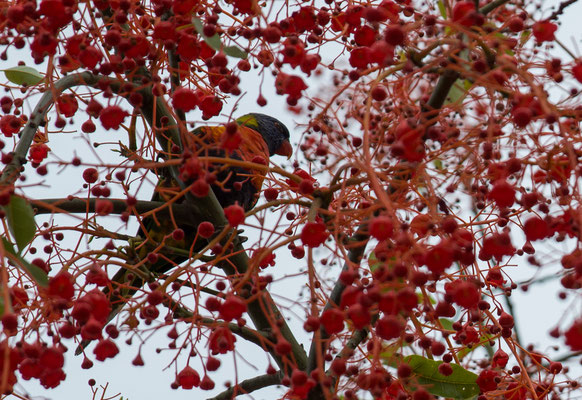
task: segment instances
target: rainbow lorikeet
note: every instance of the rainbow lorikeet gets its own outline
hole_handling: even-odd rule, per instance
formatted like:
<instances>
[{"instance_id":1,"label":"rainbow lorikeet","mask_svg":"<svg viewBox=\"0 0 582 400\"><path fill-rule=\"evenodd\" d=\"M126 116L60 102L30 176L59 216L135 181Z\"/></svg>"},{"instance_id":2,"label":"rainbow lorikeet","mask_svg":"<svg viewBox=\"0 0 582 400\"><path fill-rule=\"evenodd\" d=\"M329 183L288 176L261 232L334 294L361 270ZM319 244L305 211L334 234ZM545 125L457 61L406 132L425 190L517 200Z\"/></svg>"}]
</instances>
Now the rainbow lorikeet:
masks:
<instances>
[{"instance_id":1,"label":"rainbow lorikeet","mask_svg":"<svg viewBox=\"0 0 582 400\"><path fill-rule=\"evenodd\" d=\"M227 152L230 158L251 162L267 161L272 155L292 156L292 149L289 139L289 131L282 122L268 115L254 113L244 115L236 120L235 132L227 132L234 125L208 126L199 127L183 138L184 146L194 159L205 157L225 157ZM219 202L223 208L237 203L247 211L253 208L256 203L263 183L264 175L258 171L250 171L245 168L226 165L206 164L197 160L198 177L191 177L183 165L180 177L189 185L196 179L204 178L207 173L212 172L214 177L210 186ZM142 260L161 243L168 247L196 252L207 244L206 240L197 237L196 227L182 224L170 218L155 218L150 216L143 219L138 235L145 240L136 251L138 260ZM121 311L127 300L135 294L144 283L142 278L137 274L122 268L111 278L111 285L103 291L108 294L112 309L108 321ZM188 259L181 251L180 254L162 251L156 260L149 260L145 265L148 271L157 274L164 273ZM170 201L173 197L179 204L184 198L175 199L179 189L173 180L162 175L151 200L156 201ZM171 234L179 227L184 233L182 239ZM84 341L77 350L78 354L89 342Z\"/></svg>"}]
</instances>

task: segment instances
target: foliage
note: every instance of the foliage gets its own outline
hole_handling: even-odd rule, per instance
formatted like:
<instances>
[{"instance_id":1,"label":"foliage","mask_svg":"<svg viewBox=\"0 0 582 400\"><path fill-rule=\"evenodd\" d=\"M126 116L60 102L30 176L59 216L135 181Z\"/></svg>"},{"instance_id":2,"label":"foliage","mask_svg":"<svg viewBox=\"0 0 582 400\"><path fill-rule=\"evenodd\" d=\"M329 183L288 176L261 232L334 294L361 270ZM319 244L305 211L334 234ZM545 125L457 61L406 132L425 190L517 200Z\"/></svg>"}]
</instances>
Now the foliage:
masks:
<instances>
[{"instance_id":1,"label":"foliage","mask_svg":"<svg viewBox=\"0 0 582 400\"><path fill-rule=\"evenodd\" d=\"M26 0L4 2L0 11L0 56L6 64L0 123L3 171L0 183L0 210L3 226L0 309L2 325L0 391L17 391L16 383L36 378L46 388L58 387L66 377L65 355L82 342L83 368L91 368L93 360L114 364L126 336L143 344L167 327L174 374L172 388L214 390L223 354L234 354L243 340L254 344L273 361L262 375L230 385L215 398L228 398L279 384L282 399L429 399L435 396L522 399L560 398L578 390L579 382L564 375L569 369L537 349L523 345L511 310L503 303L519 286L512 276L512 266L529 264L543 271L558 263L562 297L575 296L582 284L581 215L578 181L579 177L582 62L558 41L560 16L573 1L565 1L552 13L524 2L504 0L423 2L414 0L290 2L175 0L130 1ZM244 139L233 117L222 112L241 101L246 82L258 89L257 110L282 95L298 125L291 137L296 146L292 169L259 155L248 160L232 156ZM49 146L51 136L62 135L73 126L72 136L89 138L94 132L107 130L119 140L117 164L85 162L71 143L70 160L55 156ZM228 187L216 177L237 168L246 172L249 181L263 183L258 204L249 210L235 203L223 209L210 184L236 191L243 185ZM284 264L295 266L307 290L291 308L276 300L273 282ZM573 311L549 334L565 344L564 361L582 352L582 317ZM58 193L60 170L77 170L82 187L55 200L33 196L35 187L48 187ZM221 127L219 154L190 132L199 119ZM149 180L162 182L151 202L139 189ZM566 249L539 257L544 248L557 242ZM304 326L286 322L290 314L304 316ZM26 53L31 56L35 67L11 57ZM562 48L572 59L556 58L556 47ZM97 144L92 151L102 157L108 149ZM258 233L243 239L240 228ZM147 220L163 228L148 231ZM139 352L132 366L145 364ZM304 334L311 336L305 347L299 343ZM254 363L252 354L236 354ZM195 354L203 364L189 363ZM53 217L39 224L43 214Z\"/></svg>"}]
</instances>

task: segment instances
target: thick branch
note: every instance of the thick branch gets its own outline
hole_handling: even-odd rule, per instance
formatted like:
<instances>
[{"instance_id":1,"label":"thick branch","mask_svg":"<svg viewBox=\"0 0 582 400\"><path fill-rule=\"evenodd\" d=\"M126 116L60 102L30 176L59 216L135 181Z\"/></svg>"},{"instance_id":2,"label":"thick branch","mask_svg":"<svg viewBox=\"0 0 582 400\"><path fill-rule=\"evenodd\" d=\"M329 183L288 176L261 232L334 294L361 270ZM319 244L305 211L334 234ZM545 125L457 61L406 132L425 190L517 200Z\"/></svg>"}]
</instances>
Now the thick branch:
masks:
<instances>
[{"instance_id":1,"label":"thick branch","mask_svg":"<svg viewBox=\"0 0 582 400\"><path fill-rule=\"evenodd\" d=\"M172 215L175 219L180 221L180 224L189 225L196 227L200 222L196 216L192 207L188 204L173 204L169 205L165 202L153 201L138 201L133 207L138 215L142 215L156 209L155 215L159 218L168 218ZM64 213L94 213L97 199L82 199L77 198L73 199L48 199L30 200L37 214ZM113 210L110 214L120 214L128 210L127 204L124 199L109 199L113 205Z\"/></svg>"},{"instance_id":2,"label":"thick branch","mask_svg":"<svg viewBox=\"0 0 582 400\"><path fill-rule=\"evenodd\" d=\"M369 236L367 233L367 224L362 224L350 240L354 246L348 252L348 261L343 266L342 271L350 269L354 264L358 265L360 262L368 242ZM331 337L322 326L320 329L321 341L313 340L309 353L309 357L307 371L309 373L317 367L317 354L323 354L325 349L322 343ZM342 294L345 289L345 285L338 279L333 288L328 301L324 308L324 311L339 304L340 304Z\"/></svg>"},{"instance_id":3,"label":"thick branch","mask_svg":"<svg viewBox=\"0 0 582 400\"><path fill-rule=\"evenodd\" d=\"M218 395L208 400L229 400L241 394L247 394L266 387L280 384L283 376L283 371L279 371L273 375L267 374L248 379L236 385L231 387Z\"/></svg>"},{"instance_id":4,"label":"thick branch","mask_svg":"<svg viewBox=\"0 0 582 400\"><path fill-rule=\"evenodd\" d=\"M483 14L484 15L490 12L504 4L508 2L510 0L495 0L479 9L479 12Z\"/></svg>"},{"instance_id":5,"label":"thick branch","mask_svg":"<svg viewBox=\"0 0 582 400\"><path fill-rule=\"evenodd\" d=\"M86 73L70 75L61 79L54 83L53 90L46 90L37 104L25 126L19 134L20 138L15 150L13 159L4 169L0 178L0 185L12 185L18 178L26 161L26 156L32 143L34 137L38 128L45 120L46 114L53 103L55 96L70 88L82 85L94 86L99 80L99 77L87 72Z\"/></svg>"}]
</instances>

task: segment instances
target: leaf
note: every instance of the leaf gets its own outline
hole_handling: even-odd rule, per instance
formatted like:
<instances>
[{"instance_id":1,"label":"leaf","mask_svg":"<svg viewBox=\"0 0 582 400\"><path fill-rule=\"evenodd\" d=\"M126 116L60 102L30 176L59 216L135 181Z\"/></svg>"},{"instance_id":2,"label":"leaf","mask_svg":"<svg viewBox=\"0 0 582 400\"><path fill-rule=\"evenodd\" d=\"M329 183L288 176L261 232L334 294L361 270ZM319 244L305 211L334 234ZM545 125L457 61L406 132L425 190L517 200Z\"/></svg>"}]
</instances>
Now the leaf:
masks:
<instances>
[{"instance_id":1,"label":"leaf","mask_svg":"<svg viewBox=\"0 0 582 400\"><path fill-rule=\"evenodd\" d=\"M5 208L8 224L20 252L27 246L33 238L36 231L36 226L34 218L34 212L30 204L24 199L12 194L10 202Z\"/></svg>"},{"instance_id":2,"label":"leaf","mask_svg":"<svg viewBox=\"0 0 582 400\"><path fill-rule=\"evenodd\" d=\"M28 274L39 286L46 287L48 286L48 276L44 270L33 264L29 263L19 255L16 252L12 243L9 242L6 238L2 237L1 239L3 244L4 250L14 256L15 259L18 260L18 266L23 268Z\"/></svg>"},{"instance_id":3,"label":"leaf","mask_svg":"<svg viewBox=\"0 0 582 400\"><path fill-rule=\"evenodd\" d=\"M209 46L215 50L220 50L221 46L221 44L220 37L216 34L211 37L202 36L204 37L204 39Z\"/></svg>"},{"instance_id":4,"label":"leaf","mask_svg":"<svg viewBox=\"0 0 582 400\"><path fill-rule=\"evenodd\" d=\"M491 335L487 334L483 334L480 338L480 342L476 343L471 347L465 347L458 351L457 356L460 361L469 354L479 348L484 348L492 357L492 352L488 351L491 349L490 341L492 340Z\"/></svg>"},{"instance_id":5,"label":"leaf","mask_svg":"<svg viewBox=\"0 0 582 400\"><path fill-rule=\"evenodd\" d=\"M443 1L439 0L437 3L438 8L442 18L445 19L447 18L447 14L445 6Z\"/></svg>"},{"instance_id":6,"label":"leaf","mask_svg":"<svg viewBox=\"0 0 582 400\"><path fill-rule=\"evenodd\" d=\"M198 18L192 18L192 22L196 30L209 46L215 50L220 50L221 46L221 43L220 38L218 34L216 34L211 37L207 37L203 32L203 26L201 20Z\"/></svg>"},{"instance_id":7,"label":"leaf","mask_svg":"<svg viewBox=\"0 0 582 400\"><path fill-rule=\"evenodd\" d=\"M520 35L520 40L519 38L520 44L520 45L524 45L529 39L531 36L531 31L527 30L524 30Z\"/></svg>"},{"instance_id":8,"label":"leaf","mask_svg":"<svg viewBox=\"0 0 582 400\"><path fill-rule=\"evenodd\" d=\"M4 250L11 254L15 256L17 256L17 254L12 243L8 241L5 237L2 237L1 239L3 244Z\"/></svg>"},{"instance_id":9,"label":"leaf","mask_svg":"<svg viewBox=\"0 0 582 400\"><path fill-rule=\"evenodd\" d=\"M369 256L368 259L368 264L370 268L370 271L373 272L383 265L383 263L376 258L375 253L376 252L372 251Z\"/></svg>"},{"instance_id":10,"label":"leaf","mask_svg":"<svg viewBox=\"0 0 582 400\"><path fill-rule=\"evenodd\" d=\"M466 96L468 92L467 85L469 88L472 86L470 82L465 82L466 80L459 79L454 83L449 92L446 100L445 105L458 102Z\"/></svg>"},{"instance_id":11,"label":"leaf","mask_svg":"<svg viewBox=\"0 0 582 400\"><path fill-rule=\"evenodd\" d=\"M444 329L451 331L454 329L452 327L453 323L450 319L444 318L439 318L439 321Z\"/></svg>"},{"instance_id":12,"label":"leaf","mask_svg":"<svg viewBox=\"0 0 582 400\"><path fill-rule=\"evenodd\" d=\"M193 17L192 20L192 22L195 28L200 35L203 35L203 26L201 21L199 18Z\"/></svg>"},{"instance_id":13,"label":"leaf","mask_svg":"<svg viewBox=\"0 0 582 400\"><path fill-rule=\"evenodd\" d=\"M224 53L229 56L242 59L247 59L247 53L238 47L236 46L228 46L224 48Z\"/></svg>"},{"instance_id":14,"label":"leaf","mask_svg":"<svg viewBox=\"0 0 582 400\"><path fill-rule=\"evenodd\" d=\"M435 168L438 170L442 170L443 168L443 164L442 160L438 159L435 159L433 163L434 163Z\"/></svg>"},{"instance_id":15,"label":"leaf","mask_svg":"<svg viewBox=\"0 0 582 400\"><path fill-rule=\"evenodd\" d=\"M31 67L25 66L19 66L3 70L6 76L9 81L18 85L23 85L30 86L35 85L39 83L44 80L44 76L35 69Z\"/></svg>"},{"instance_id":16,"label":"leaf","mask_svg":"<svg viewBox=\"0 0 582 400\"><path fill-rule=\"evenodd\" d=\"M44 287L48 287L49 280L47 274L44 270L37 266L33 264L29 263L25 260L19 256L19 261L31 278L40 286Z\"/></svg>"},{"instance_id":17,"label":"leaf","mask_svg":"<svg viewBox=\"0 0 582 400\"><path fill-rule=\"evenodd\" d=\"M480 391L479 387L476 383L477 375L465 369L458 364L450 363L453 373L447 377L438 372L438 367L443 361L434 361L418 355L412 355L404 358L404 361L409 364L416 378L417 383L423 387L432 394L443 397L458 399L466 399L478 395Z\"/></svg>"}]
</instances>

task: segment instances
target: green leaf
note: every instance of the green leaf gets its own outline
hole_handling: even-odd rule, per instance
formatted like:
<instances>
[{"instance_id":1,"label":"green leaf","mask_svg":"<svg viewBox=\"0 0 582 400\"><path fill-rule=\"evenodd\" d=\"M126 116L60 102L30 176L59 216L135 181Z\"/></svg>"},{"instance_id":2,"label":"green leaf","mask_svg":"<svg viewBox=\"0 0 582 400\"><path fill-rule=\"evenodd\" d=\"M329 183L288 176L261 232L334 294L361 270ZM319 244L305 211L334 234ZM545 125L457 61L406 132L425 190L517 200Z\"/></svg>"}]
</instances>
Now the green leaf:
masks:
<instances>
[{"instance_id":1,"label":"green leaf","mask_svg":"<svg viewBox=\"0 0 582 400\"><path fill-rule=\"evenodd\" d=\"M422 304L424 299L424 295L421 291L417 292L416 293L418 299L418 303L421 304ZM429 302L433 305L437 304L437 300L434 297L427 293L427 298Z\"/></svg>"},{"instance_id":2,"label":"green leaf","mask_svg":"<svg viewBox=\"0 0 582 400\"><path fill-rule=\"evenodd\" d=\"M211 37L208 37L204 36L204 39L209 46L215 50L219 51L221 47L221 44L220 37L216 34Z\"/></svg>"},{"instance_id":3,"label":"green leaf","mask_svg":"<svg viewBox=\"0 0 582 400\"><path fill-rule=\"evenodd\" d=\"M195 17L193 17L192 20L192 22L195 28L200 35L203 35L203 25L200 19Z\"/></svg>"},{"instance_id":4,"label":"green leaf","mask_svg":"<svg viewBox=\"0 0 582 400\"><path fill-rule=\"evenodd\" d=\"M437 170L442 170L443 168L443 164L442 160L438 159L435 159L433 163L434 165Z\"/></svg>"},{"instance_id":5,"label":"green leaf","mask_svg":"<svg viewBox=\"0 0 582 400\"><path fill-rule=\"evenodd\" d=\"M22 266L33 280L40 286L44 287L48 287L49 279L47 273L36 265L28 263L27 261L20 257L19 258Z\"/></svg>"},{"instance_id":6,"label":"green leaf","mask_svg":"<svg viewBox=\"0 0 582 400\"><path fill-rule=\"evenodd\" d=\"M480 340L478 343L474 343L472 347L465 347L458 351L457 354L458 359L461 360L469 354L479 348L484 348L489 354L491 347L489 343L491 339L491 335L487 334L483 334L480 338ZM492 356L492 353L489 355Z\"/></svg>"},{"instance_id":7,"label":"green leaf","mask_svg":"<svg viewBox=\"0 0 582 400\"><path fill-rule=\"evenodd\" d=\"M33 238L36 231L36 226L34 218L34 212L30 204L24 199L12 194L10 202L5 208L8 224L20 252L28 245Z\"/></svg>"},{"instance_id":8,"label":"green leaf","mask_svg":"<svg viewBox=\"0 0 582 400\"><path fill-rule=\"evenodd\" d=\"M9 81L18 85L25 85L30 86L35 85L39 83L44 80L44 76L35 69L31 67L25 66L19 66L3 70L6 76Z\"/></svg>"},{"instance_id":9,"label":"green leaf","mask_svg":"<svg viewBox=\"0 0 582 400\"><path fill-rule=\"evenodd\" d=\"M245 51L236 46L228 46L224 48L224 53L229 56L242 59L247 59L248 55Z\"/></svg>"},{"instance_id":10,"label":"green leaf","mask_svg":"<svg viewBox=\"0 0 582 400\"><path fill-rule=\"evenodd\" d=\"M443 1L439 0L437 3L438 8L442 18L445 19L447 18L447 14L445 6Z\"/></svg>"},{"instance_id":11,"label":"green leaf","mask_svg":"<svg viewBox=\"0 0 582 400\"><path fill-rule=\"evenodd\" d=\"M8 241L5 237L2 237L1 239L3 244L4 250L11 254L15 256L17 256L17 254L12 243Z\"/></svg>"},{"instance_id":12,"label":"green leaf","mask_svg":"<svg viewBox=\"0 0 582 400\"><path fill-rule=\"evenodd\" d=\"M33 264L29 263L19 255L16 252L12 243L9 242L6 238L2 237L1 239L3 244L4 250L14 256L18 261L18 266L23 268L32 279L39 285L43 287L48 287L48 276L44 270Z\"/></svg>"},{"instance_id":13,"label":"green leaf","mask_svg":"<svg viewBox=\"0 0 582 400\"><path fill-rule=\"evenodd\" d=\"M454 329L452 328L453 322L449 319L443 318L439 318L439 321L444 329L452 331Z\"/></svg>"},{"instance_id":14,"label":"green leaf","mask_svg":"<svg viewBox=\"0 0 582 400\"><path fill-rule=\"evenodd\" d=\"M198 18L192 18L192 22L196 30L209 46L215 50L220 50L221 48L221 43L220 38L218 34L216 34L211 37L207 37L203 32L203 25L200 19Z\"/></svg>"},{"instance_id":15,"label":"green leaf","mask_svg":"<svg viewBox=\"0 0 582 400\"><path fill-rule=\"evenodd\" d=\"M458 364L450 363L453 373L447 377L438 372L438 367L443 361L434 361L418 355L412 355L404 358L404 361L411 367L417 383L433 395L449 398L460 399L467 399L479 394L480 390L476 383L477 375L465 369Z\"/></svg>"},{"instance_id":16,"label":"green leaf","mask_svg":"<svg viewBox=\"0 0 582 400\"><path fill-rule=\"evenodd\" d=\"M520 44L520 45L524 45L529 39L531 36L531 31L527 30L524 30L520 35L520 40L519 38Z\"/></svg>"},{"instance_id":17,"label":"green leaf","mask_svg":"<svg viewBox=\"0 0 582 400\"><path fill-rule=\"evenodd\" d=\"M370 271L373 272L383 265L383 263L376 258L375 253L376 252L372 251L369 256L368 259L368 264L370 268Z\"/></svg>"},{"instance_id":18,"label":"green leaf","mask_svg":"<svg viewBox=\"0 0 582 400\"><path fill-rule=\"evenodd\" d=\"M465 80L458 79L455 83L451 88L449 92L446 100L445 105L458 102L464 98L468 94L468 90L472 85L471 83Z\"/></svg>"}]
</instances>

